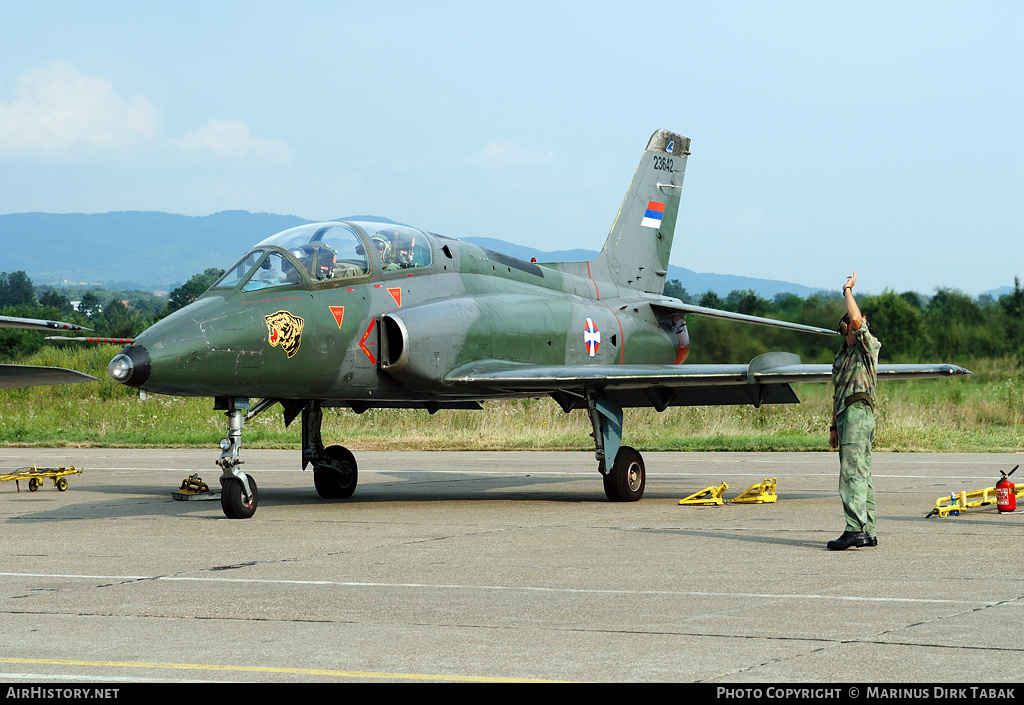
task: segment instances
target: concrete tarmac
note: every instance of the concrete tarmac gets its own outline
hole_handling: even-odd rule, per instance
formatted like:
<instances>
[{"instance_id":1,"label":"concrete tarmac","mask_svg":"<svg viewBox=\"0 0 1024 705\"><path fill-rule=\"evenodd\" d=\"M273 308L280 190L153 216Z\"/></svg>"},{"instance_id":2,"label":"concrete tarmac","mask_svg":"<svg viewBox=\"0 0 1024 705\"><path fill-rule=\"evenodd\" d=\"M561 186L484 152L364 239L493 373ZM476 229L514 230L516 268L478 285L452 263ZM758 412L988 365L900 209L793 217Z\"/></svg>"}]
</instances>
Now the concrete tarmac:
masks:
<instances>
[{"instance_id":1,"label":"concrete tarmac","mask_svg":"<svg viewBox=\"0 0 1024 705\"><path fill-rule=\"evenodd\" d=\"M359 452L359 487L351 500L322 501L313 489L312 472L299 472L300 451L243 450L244 468L258 481L260 505L252 520L225 520L218 501L174 501L171 493L193 472L217 489L216 450L1 449L0 474L25 466L77 466L66 492L0 482L0 683L145 682L655 681L764 684L801 682L957 684L1024 681L1024 513L999 514L993 505L948 518L924 518L940 495L989 487L1023 455L874 454L879 546L834 553L824 547L843 530L835 453L646 453L647 485L643 501L627 504L606 502L592 452ZM726 500L766 478L777 478L777 504L680 507L678 499L727 481Z\"/></svg>"}]
</instances>

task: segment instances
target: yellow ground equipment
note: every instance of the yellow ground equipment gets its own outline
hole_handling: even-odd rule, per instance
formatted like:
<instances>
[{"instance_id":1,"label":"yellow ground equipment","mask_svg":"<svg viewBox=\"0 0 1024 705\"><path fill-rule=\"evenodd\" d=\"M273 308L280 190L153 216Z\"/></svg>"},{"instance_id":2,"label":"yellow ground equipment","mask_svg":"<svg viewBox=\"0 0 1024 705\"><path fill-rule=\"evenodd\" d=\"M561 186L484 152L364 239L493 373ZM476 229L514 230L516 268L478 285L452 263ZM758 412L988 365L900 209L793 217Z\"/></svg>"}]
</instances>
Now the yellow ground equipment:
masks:
<instances>
[{"instance_id":1,"label":"yellow ground equipment","mask_svg":"<svg viewBox=\"0 0 1024 705\"><path fill-rule=\"evenodd\" d=\"M183 480L179 489L171 495L178 500L211 500L220 498L220 492L216 493L212 492L207 484L202 481L198 474L194 474Z\"/></svg>"},{"instance_id":2,"label":"yellow ground equipment","mask_svg":"<svg viewBox=\"0 0 1024 705\"><path fill-rule=\"evenodd\" d=\"M766 503L773 503L777 501L776 488L777 478L771 478L754 485L730 501L733 503L753 503L757 504Z\"/></svg>"},{"instance_id":3,"label":"yellow ground equipment","mask_svg":"<svg viewBox=\"0 0 1024 705\"><path fill-rule=\"evenodd\" d=\"M724 504L722 497L729 486L724 482L716 487L712 486L691 495L679 501L678 505L688 505L711 506Z\"/></svg>"},{"instance_id":4,"label":"yellow ground equipment","mask_svg":"<svg viewBox=\"0 0 1024 705\"><path fill-rule=\"evenodd\" d=\"M34 466L22 468L14 472L0 475L0 481L15 481L18 493L20 490L20 480L28 480L28 490L33 492L43 485L43 479L50 478L57 489L62 492L67 490L68 484L67 476L75 474L81 474L83 470L78 470L73 466L66 468L62 466L55 468L38 468Z\"/></svg>"},{"instance_id":5,"label":"yellow ground equipment","mask_svg":"<svg viewBox=\"0 0 1024 705\"><path fill-rule=\"evenodd\" d=\"M962 491L958 494L952 494L938 498L933 509L927 514L926 518L937 515L943 518L951 515L958 516L963 511L996 504L997 500L997 488L991 487L980 490L970 491ZM1016 493L1017 499L1024 498L1024 488Z\"/></svg>"}]
</instances>

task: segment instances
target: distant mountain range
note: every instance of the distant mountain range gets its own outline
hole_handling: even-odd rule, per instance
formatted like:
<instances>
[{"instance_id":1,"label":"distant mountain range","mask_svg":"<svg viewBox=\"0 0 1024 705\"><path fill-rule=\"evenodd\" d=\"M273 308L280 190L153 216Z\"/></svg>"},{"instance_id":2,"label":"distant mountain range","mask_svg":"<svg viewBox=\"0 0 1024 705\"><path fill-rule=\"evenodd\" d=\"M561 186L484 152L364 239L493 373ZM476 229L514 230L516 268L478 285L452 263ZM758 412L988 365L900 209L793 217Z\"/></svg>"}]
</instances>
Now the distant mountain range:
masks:
<instances>
[{"instance_id":1,"label":"distant mountain range","mask_svg":"<svg viewBox=\"0 0 1024 705\"><path fill-rule=\"evenodd\" d=\"M0 241L4 246L0 258L0 271L25 271L35 284L90 283L116 287L155 290L172 288L210 267L227 268L253 244L282 230L308 222L298 217L236 211L226 211L203 217L195 217L155 212L115 212L99 214L65 214L31 213L0 215Z\"/></svg>"},{"instance_id":2,"label":"distant mountain range","mask_svg":"<svg viewBox=\"0 0 1024 705\"><path fill-rule=\"evenodd\" d=\"M36 285L91 284L124 289L169 290L210 267L226 269L251 246L277 232L312 221L293 216L227 210L207 216L195 217L156 212L129 212L94 214L27 213L0 215L0 272L25 271ZM701 273L670 264L667 280L677 279L691 295L712 291L723 296L734 290L752 289L765 299L786 291L805 298L819 289L788 282L719 274ZM543 251L489 238L463 238L469 242L528 261L582 261L592 259L598 252L584 249ZM348 215L338 220L367 220L393 222L382 217Z\"/></svg>"}]
</instances>

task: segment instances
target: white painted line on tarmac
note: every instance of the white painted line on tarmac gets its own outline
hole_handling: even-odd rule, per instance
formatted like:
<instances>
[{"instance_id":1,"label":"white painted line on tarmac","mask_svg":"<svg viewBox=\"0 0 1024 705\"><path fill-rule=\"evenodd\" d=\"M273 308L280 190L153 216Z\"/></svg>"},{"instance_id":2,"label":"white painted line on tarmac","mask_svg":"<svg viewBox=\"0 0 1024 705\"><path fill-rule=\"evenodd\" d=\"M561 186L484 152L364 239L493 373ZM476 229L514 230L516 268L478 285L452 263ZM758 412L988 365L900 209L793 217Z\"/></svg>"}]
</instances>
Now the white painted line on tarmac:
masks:
<instances>
[{"instance_id":1,"label":"white painted line on tarmac","mask_svg":"<svg viewBox=\"0 0 1024 705\"><path fill-rule=\"evenodd\" d=\"M584 595L622 595L623 589L591 589L532 586L402 583L316 580L235 578L192 576L144 576L14 573L0 571L0 577L90 580L137 582L150 581L193 582L236 584L330 586L342 588L373 588L436 590L497 591ZM793 594L660 590L628 590L631 596L645 595L659 596L791 600L825 600L843 602L979 605L984 606L1002 605L1024 607L1024 601L1016 600L946 599L897 597L893 596L860 596L817 594Z\"/></svg>"}]
</instances>

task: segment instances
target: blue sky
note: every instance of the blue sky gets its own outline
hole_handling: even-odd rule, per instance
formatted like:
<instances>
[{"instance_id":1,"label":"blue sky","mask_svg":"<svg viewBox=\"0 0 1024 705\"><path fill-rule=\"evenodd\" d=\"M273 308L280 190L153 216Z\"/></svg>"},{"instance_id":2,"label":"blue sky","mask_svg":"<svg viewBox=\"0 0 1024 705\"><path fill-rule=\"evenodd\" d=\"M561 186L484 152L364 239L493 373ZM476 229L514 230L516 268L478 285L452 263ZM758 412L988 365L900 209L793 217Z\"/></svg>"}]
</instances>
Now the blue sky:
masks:
<instances>
[{"instance_id":1,"label":"blue sky","mask_svg":"<svg viewBox=\"0 0 1024 705\"><path fill-rule=\"evenodd\" d=\"M838 289L852 269L858 270L861 291L959 289L974 295L1024 277L1024 70L1024 5L1018 2L516 2L75 2L0 3L0 213L152 210L199 216L231 208L323 219L359 214L380 215L454 237L488 236L547 250L601 246L648 138L659 127L693 139L672 262L699 271L769 278Z\"/></svg>"}]
</instances>

